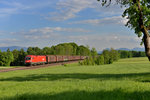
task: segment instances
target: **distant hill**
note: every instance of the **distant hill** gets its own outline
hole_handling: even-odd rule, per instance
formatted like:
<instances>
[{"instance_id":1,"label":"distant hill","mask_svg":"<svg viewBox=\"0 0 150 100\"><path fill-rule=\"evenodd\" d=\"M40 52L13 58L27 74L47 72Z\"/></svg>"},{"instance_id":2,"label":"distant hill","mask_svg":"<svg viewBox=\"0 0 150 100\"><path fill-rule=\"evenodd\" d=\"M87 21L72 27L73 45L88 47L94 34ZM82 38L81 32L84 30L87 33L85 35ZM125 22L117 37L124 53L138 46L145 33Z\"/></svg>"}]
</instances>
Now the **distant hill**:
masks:
<instances>
[{"instance_id":1,"label":"distant hill","mask_svg":"<svg viewBox=\"0 0 150 100\"><path fill-rule=\"evenodd\" d=\"M131 50L136 51L145 51L145 48L140 48L136 47L138 48L134 48Z\"/></svg>"},{"instance_id":2,"label":"distant hill","mask_svg":"<svg viewBox=\"0 0 150 100\"><path fill-rule=\"evenodd\" d=\"M23 48L26 52L27 51L27 47L14 46L12 46L8 47L0 47L0 49L3 53L3 51L7 51L8 48L11 50L9 51L13 51L15 49L19 50Z\"/></svg>"},{"instance_id":3,"label":"distant hill","mask_svg":"<svg viewBox=\"0 0 150 100\"><path fill-rule=\"evenodd\" d=\"M120 48L115 50L119 50L132 51L143 51L144 53L145 49L143 48L136 47L136 48L131 49L125 48ZM101 54L102 52L103 51L99 51L98 54ZM110 50L110 48L106 48L105 50Z\"/></svg>"},{"instance_id":4,"label":"distant hill","mask_svg":"<svg viewBox=\"0 0 150 100\"><path fill-rule=\"evenodd\" d=\"M137 48L130 49L126 48L121 48L115 50L119 50L132 51L145 51L145 49L143 48L135 47Z\"/></svg>"},{"instance_id":5,"label":"distant hill","mask_svg":"<svg viewBox=\"0 0 150 100\"><path fill-rule=\"evenodd\" d=\"M123 50L128 51L132 51L132 49L124 48L120 48L115 50Z\"/></svg>"}]
</instances>

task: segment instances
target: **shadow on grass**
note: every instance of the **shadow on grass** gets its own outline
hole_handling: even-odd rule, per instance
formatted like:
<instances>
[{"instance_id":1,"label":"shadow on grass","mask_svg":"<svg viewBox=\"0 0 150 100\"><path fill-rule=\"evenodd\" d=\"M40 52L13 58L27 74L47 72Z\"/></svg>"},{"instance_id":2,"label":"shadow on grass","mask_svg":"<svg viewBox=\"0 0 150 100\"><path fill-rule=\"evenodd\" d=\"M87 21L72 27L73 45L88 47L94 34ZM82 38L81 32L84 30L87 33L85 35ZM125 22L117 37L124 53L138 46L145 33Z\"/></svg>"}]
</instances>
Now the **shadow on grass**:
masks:
<instances>
[{"instance_id":1,"label":"shadow on grass","mask_svg":"<svg viewBox=\"0 0 150 100\"><path fill-rule=\"evenodd\" d=\"M120 74L90 74L74 73L72 74L33 74L23 77L12 77L8 78L0 79L0 81L53 81L57 80L70 79L81 79L79 80L92 79L105 80L114 79L119 80L120 78L120 80L124 78L132 79L135 80L143 82L145 82L144 80L146 77L146 82L150 82L150 73L136 73Z\"/></svg>"},{"instance_id":2,"label":"shadow on grass","mask_svg":"<svg viewBox=\"0 0 150 100\"><path fill-rule=\"evenodd\" d=\"M109 91L99 91L95 92L79 91L77 90L73 91L69 91L56 94L49 94L51 93L47 94L27 94L17 95L13 97L5 97L1 99L4 100L149 100L150 98L150 91L136 92L123 92L123 90L119 89L115 89L117 90Z\"/></svg>"}]
</instances>

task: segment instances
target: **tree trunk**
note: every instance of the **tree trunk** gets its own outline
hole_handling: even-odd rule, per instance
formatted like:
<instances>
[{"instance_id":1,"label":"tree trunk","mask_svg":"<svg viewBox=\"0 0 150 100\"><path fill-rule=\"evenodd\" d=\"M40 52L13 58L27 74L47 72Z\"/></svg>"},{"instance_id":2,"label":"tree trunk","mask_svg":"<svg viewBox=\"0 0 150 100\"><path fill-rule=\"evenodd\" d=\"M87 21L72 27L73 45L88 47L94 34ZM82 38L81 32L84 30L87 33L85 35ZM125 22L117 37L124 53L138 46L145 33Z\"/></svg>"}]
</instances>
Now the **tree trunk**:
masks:
<instances>
[{"instance_id":1,"label":"tree trunk","mask_svg":"<svg viewBox=\"0 0 150 100\"><path fill-rule=\"evenodd\" d=\"M138 8L139 12L139 25L140 29L143 33L144 37L143 36L144 41L145 51L147 58L148 56L149 62L150 60L150 37L149 33L147 29L144 25L144 19L141 7L140 2L140 0L137 0L133 3L137 3Z\"/></svg>"},{"instance_id":2,"label":"tree trunk","mask_svg":"<svg viewBox=\"0 0 150 100\"><path fill-rule=\"evenodd\" d=\"M150 37L148 36L144 36L144 43L146 56L147 56L149 60L150 62Z\"/></svg>"}]
</instances>

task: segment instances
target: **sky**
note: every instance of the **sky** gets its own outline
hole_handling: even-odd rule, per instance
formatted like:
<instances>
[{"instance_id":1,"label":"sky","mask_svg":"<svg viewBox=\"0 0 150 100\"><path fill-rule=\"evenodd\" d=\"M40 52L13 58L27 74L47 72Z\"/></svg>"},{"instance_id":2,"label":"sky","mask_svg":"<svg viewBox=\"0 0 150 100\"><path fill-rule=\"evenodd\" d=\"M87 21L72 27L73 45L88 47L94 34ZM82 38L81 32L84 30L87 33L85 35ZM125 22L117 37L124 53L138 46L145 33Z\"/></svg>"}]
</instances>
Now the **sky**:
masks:
<instances>
[{"instance_id":1,"label":"sky","mask_svg":"<svg viewBox=\"0 0 150 100\"><path fill-rule=\"evenodd\" d=\"M95 47L98 51L102 50L106 48L128 48L130 49L136 47L143 47L140 45L141 39L137 37L134 33L134 31L126 27L125 28L126 19L121 17L123 12L124 8L120 8L120 6L114 3L108 7L102 7L100 3L95 0L0 0L0 47L15 46L30 47L34 47L36 46L41 48L46 47L51 47L52 45L56 45L62 43L74 42L80 45L88 45L90 48Z\"/></svg>"}]
</instances>

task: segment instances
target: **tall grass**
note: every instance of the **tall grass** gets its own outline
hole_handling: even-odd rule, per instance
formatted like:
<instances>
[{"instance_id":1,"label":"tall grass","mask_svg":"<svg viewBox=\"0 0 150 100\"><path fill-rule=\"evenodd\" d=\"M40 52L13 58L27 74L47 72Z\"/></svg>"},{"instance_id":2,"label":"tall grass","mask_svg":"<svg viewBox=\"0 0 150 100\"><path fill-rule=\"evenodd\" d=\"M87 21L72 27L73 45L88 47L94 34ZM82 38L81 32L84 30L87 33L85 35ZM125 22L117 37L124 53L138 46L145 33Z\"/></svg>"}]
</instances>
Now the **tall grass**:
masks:
<instances>
[{"instance_id":1,"label":"tall grass","mask_svg":"<svg viewBox=\"0 0 150 100\"><path fill-rule=\"evenodd\" d=\"M12 72L0 73L0 100L150 100L150 64L147 59L148 58L132 58L128 59L122 59L115 63L110 65L92 66L79 66L76 64L69 65L65 66L60 66L30 70L26 70L16 71Z\"/></svg>"}]
</instances>

